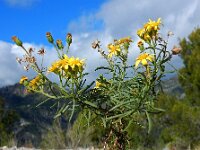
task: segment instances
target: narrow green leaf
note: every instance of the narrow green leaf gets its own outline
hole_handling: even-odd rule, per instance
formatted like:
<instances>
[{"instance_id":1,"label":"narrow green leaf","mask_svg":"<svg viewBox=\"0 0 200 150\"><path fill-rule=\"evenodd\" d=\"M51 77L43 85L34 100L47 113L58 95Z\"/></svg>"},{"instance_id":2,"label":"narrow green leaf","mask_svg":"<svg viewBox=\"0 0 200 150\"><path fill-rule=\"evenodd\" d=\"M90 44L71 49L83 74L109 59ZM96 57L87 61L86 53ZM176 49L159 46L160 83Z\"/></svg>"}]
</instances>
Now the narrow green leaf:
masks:
<instances>
[{"instance_id":1,"label":"narrow green leaf","mask_svg":"<svg viewBox=\"0 0 200 150\"><path fill-rule=\"evenodd\" d=\"M88 101L84 101L84 103L91 106L95 108L99 108L93 103Z\"/></svg>"},{"instance_id":2,"label":"narrow green leaf","mask_svg":"<svg viewBox=\"0 0 200 150\"><path fill-rule=\"evenodd\" d=\"M152 122L148 112L146 111L145 110L146 117L147 115L148 127L148 135L151 131L152 127Z\"/></svg>"},{"instance_id":3,"label":"narrow green leaf","mask_svg":"<svg viewBox=\"0 0 200 150\"><path fill-rule=\"evenodd\" d=\"M136 100L134 99L132 100L123 102L115 106L108 111L112 111L119 107L132 102Z\"/></svg>"},{"instance_id":4,"label":"narrow green leaf","mask_svg":"<svg viewBox=\"0 0 200 150\"><path fill-rule=\"evenodd\" d=\"M103 123L104 128L106 128L106 120L103 118L101 118Z\"/></svg>"},{"instance_id":5,"label":"narrow green leaf","mask_svg":"<svg viewBox=\"0 0 200 150\"><path fill-rule=\"evenodd\" d=\"M43 104L51 99L52 98L47 98L47 99L36 105L36 108Z\"/></svg>"},{"instance_id":6,"label":"narrow green leaf","mask_svg":"<svg viewBox=\"0 0 200 150\"><path fill-rule=\"evenodd\" d=\"M121 118L125 117L129 115L134 111L132 110L129 111L125 113L121 114L120 114L113 116L107 118L107 120L115 119L116 118L120 118L121 116Z\"/></svg>"}]
</instances>

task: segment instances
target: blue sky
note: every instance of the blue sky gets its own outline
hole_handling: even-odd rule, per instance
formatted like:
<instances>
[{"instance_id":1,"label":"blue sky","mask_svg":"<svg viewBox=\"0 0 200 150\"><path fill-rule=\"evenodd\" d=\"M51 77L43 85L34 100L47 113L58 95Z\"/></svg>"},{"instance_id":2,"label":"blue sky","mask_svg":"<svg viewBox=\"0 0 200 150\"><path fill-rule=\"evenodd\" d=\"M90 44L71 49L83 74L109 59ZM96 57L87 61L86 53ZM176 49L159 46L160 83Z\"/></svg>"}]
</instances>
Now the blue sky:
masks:
<instances>
[{"instance_id":1,"label":"blue sky","mask_svg":"<svg viewBox=\"0 0 200 150\"><path fill-rule=\"evenodd\" d=\"M88 14L97 12L97 11L101 5L106 0L61 0L57 1L53 0L49 1L50 0L0 0L0 16L1 20L0 27L0 39L7 42L11 42L11 36L16 35L23 39L27 42L44 43L46 42L45 33L49 31L56 34L57 37L64 37L68 30L68 23L74 20L80 16L86 15Z\"/></svg>"},{"instance_id":2,"label":"blue sky","mask_svg":"<svg viewBox=\"0 0 200 150\"><path fill-rule=\"evenodd\" d=\"M178 39L188 36L194 28L200 26L200 1L198 0L114 0L34 0L0 0L0 19L1 17L0 27L0 86L10 85L18 82L22 75L26 75L30 78L34 77L33 72L25 72L22 66L16 63L16 57L22 57L23 51L12 42L11 37L16 34L23 42L26 48L34 47L37 50L44 47L46 51L45 62L46 67L50 66L53 61L57 59L55 50L46 40L45 34L48 30L52 33L55 39L62 39L64 40L67 33L71 32L73 36L73 43L71 47L70 55L82 58L86 58L86 72L92 72L90 76L90 81L98 77L93 71L96 67L105 63L98 53L91 48L91 43L98 38L106 51L106 45L113 41L113 39L129 36L133 38L134 42L130 50L130 63L134 63L135 60L139 53L137 46L138 36L137 38L136 31L150 18L154 20L161 17L164 25L161 28L161 36L166 37L168 31L172 31L174 35L169 41L168 50L172 49L174 45L178 45ZM183 65L181 60L177 55L172 60L172 64L179 69Z\"/></svg>"}]
</instances>

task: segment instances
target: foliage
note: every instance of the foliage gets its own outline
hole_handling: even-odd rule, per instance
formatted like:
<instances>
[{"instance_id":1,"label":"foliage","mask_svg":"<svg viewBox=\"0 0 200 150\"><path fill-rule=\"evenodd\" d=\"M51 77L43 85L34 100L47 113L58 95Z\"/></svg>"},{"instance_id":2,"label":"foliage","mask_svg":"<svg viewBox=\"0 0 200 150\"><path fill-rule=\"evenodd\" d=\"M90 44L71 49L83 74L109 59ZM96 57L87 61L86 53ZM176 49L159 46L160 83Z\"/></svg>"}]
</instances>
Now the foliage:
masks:
<instances>
[{"instance_id":1,"label":"foliage","mask_svg":"<svg viewBox=\"0 0 200 150\"><path fill-rule=\"evenodd\" d=\"M76 120L71 128L69 128L68 133L69 140L71 144L71 147L75 148L80 147L99 146L105 133L105 128L104 128L100 118L95 114L94 113L90 114L89 119L88 116L88 110L85 110L80 113L79 114Z\"/></svg>"},{"instance_id":2,"label":"foliage","mask_svg":"<svg viewBox=\"0 0 200 150\"><path fill-rule=\"evenodd\" d=\"M92 88L94 82L86 86L86 80L83 78L88 74L84 72L85 66L85 61L78 58L71 57L69 53L69 49L72 42L72 35L69 33L66 38L67 46L64 46L61 40L56 40L56 44L51 33L47 32L46 36L48 41L55 47L58 55L58 60L52 63L52 65L47 69L43 65L43 63L40 66L34 55L33 48L26 49L21 41L15 36L12 38L15 43L23 49L25 53L24 58L16 58L20 64L25 63L24 67L27 71L31 67L38 75L33 79L29 81L27 77L23 76L20 81L20 83L27 87L28 92L33 92L40 93L46 96L47 98L42 104L52 99L55 101L54 106L58 106L58 110L55 116L55 119L65 113L70 114L69 121L71 120L76 111L83 111L86 117L87 123L91 127L91 123L92 119L91 115L95 115L101 122L105 128L104 148L125 149L130 147L130 136L126 130L134 123L139 124L140 118L145 117L147 121L142 123L145 127L148 126L148 133L151 133L152 125L151 114L162 112L163 110L154 106L158 96L159 88L156 92L156 86L159 86L163 76L166 74L165 65L171 58L173 54L178 54L180 49L174 49L171 53L167 49L168 39L164 40L160 35L159 32L161 24L161 20L160 18L156 21L149 20L137 33L141 40L137 43L140 50L140 54L137 58L134 64L129 65L127 61L130 46L133 41L130 37L125 37L108 44L108 54L102 49L98 40L92 43L92 47L97 50L107 62L108 66L99 66L96 71L100 70L107 71L103 74L100 74L96 81L96 86ZM55 83L49 79L46 73L52 73L58 77L60 83ZM40 49L38 52L43 62L45 52L44 49ZM105 74L109 73L109 78L105 78ZM131 74L127 74L130 72L134 72ZM168 34L169 39L170 34Z\"/></svg>"},{"instance_id":3,"label":"foliage","mask_svg":"<svg viewBox=\"0 0 200 150\"><path fill-rule=\"evenodd\" d=\"M53 124L52 127L49 128L46 134L44 134L42 140L40 144L40 147L43 149L62 149L66 148L68 143L67 144L66 137L66 131L62 129L60 123L58 119L56 119Z\"/></svg>"},{"instance_id":4,"label":"foliage","mask_svg":"<svg viewBox=\"0 0 200 150\"><path fill-rule=\"evenodd\" d=\"M13 143L14 139L13 132L13 127L15 123L18 119L18 116L14 110L6 110L5 101L0 96L0 146L8 145L11 144L15 144Z\"/></svg>"},{"instance_id":5,"label":"foliage","mask_svg":"<svg viewBox=\"0 0 200 150\"><path fill-rule=\"evenodd\" d=\"M200 28L196 28L188 37L187 39L185 38L181 39L180 44L180 45L182 49L181 58L182 58L184 63L184 67L180 70L180 74L182 74L182 76L180 76L180 81L182 85L185 90L186 95L188 100L192 105L196 105L200 106L200 63Z\"/></svg>"}]
</instances>

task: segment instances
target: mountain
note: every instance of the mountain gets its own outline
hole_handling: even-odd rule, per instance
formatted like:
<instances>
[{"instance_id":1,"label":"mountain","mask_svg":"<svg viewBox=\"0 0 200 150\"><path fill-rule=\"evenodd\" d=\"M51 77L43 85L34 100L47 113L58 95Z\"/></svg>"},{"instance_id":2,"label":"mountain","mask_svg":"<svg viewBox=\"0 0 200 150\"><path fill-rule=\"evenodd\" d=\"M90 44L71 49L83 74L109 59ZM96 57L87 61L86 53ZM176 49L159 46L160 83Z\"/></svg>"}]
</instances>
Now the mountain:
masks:
<instances>
[{"instance_id":1,"label":"mountain","mask_svg":"<svg viewBox=\"0 0 200 150\"><path fill-rule=\"evenodd\" d=\"M176 96L179 100L180 99L184 98L185 94L184 95L184 91L180 84L178 80L178 77L176 76L173 77L163 81L161 84L164 92L170 95Z\"/></svg>"},{"instance_id":2,"label":"mountain","mask_svg":"<svg viewBox=\"0 0 200 150\"><path fill-rule=\"evenodd\" d=\"M25 89L22 85L16 84L12 86L8 86L1 88L0 89L0 97L3 97L5 105L4 108L7 110L14 110L17 114L19 117L18 121L15 124L12 129L14 133L16 142L17 142L17 146L29 146L38 147L42 137L43 133L50 127L51 127L53 121L53 117L55 113L55 109L50 109L51 102L44 105L36 108L36 105L40 102L46 98L42 95L30 93L32 94L27 94L25 93Z\"/></svg>"}]
</instances>

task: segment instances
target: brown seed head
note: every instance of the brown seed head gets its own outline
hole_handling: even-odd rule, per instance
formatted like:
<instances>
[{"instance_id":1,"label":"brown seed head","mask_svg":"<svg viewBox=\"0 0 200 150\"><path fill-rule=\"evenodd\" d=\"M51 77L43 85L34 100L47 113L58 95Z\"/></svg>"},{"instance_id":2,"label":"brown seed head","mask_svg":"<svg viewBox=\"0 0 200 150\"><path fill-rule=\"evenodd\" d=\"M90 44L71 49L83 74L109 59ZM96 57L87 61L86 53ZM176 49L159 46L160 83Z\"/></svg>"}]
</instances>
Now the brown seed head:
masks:
<instances>
[{"instance_id":1,"label":"brown seed head","mask_svg":"<svg viewBox=\"0 0 200 150\"><path fill-rule=\"evenodd\" d=\"M174 46L172 50L172 54L175 55L179 54L181 52L182 48L180 47L178 47Z\"/></svg>"},{"instance_id":2,"label":"brown seed head","mask_svg":"<svg viewBox=\"0 0 200 150\"><path fill-rule=\"evenodd\" d=\"M29 48L29 53L30 53L34 52L33 48Z\"/></svg>"},{"instance_id":3,"label":"brown seed head","mask_svg":"<svg viewBox=\"0 0 200 150\"><path fill-rule=\"evenodd\" d=\"M45 53L45 52L44 48L41 48L38 52L39 55L44 55Z\"/></svg>"},{"instance_id":4,"label":"brown seed head","mask_svg":"<svg viewBox=\"0 0 200 150\"><path fill-rule=\"evenodd\" d=\"M96 40L92 43L92 47L93 49L100 48L100 41Z\"/></svg>"}]
</instances>

